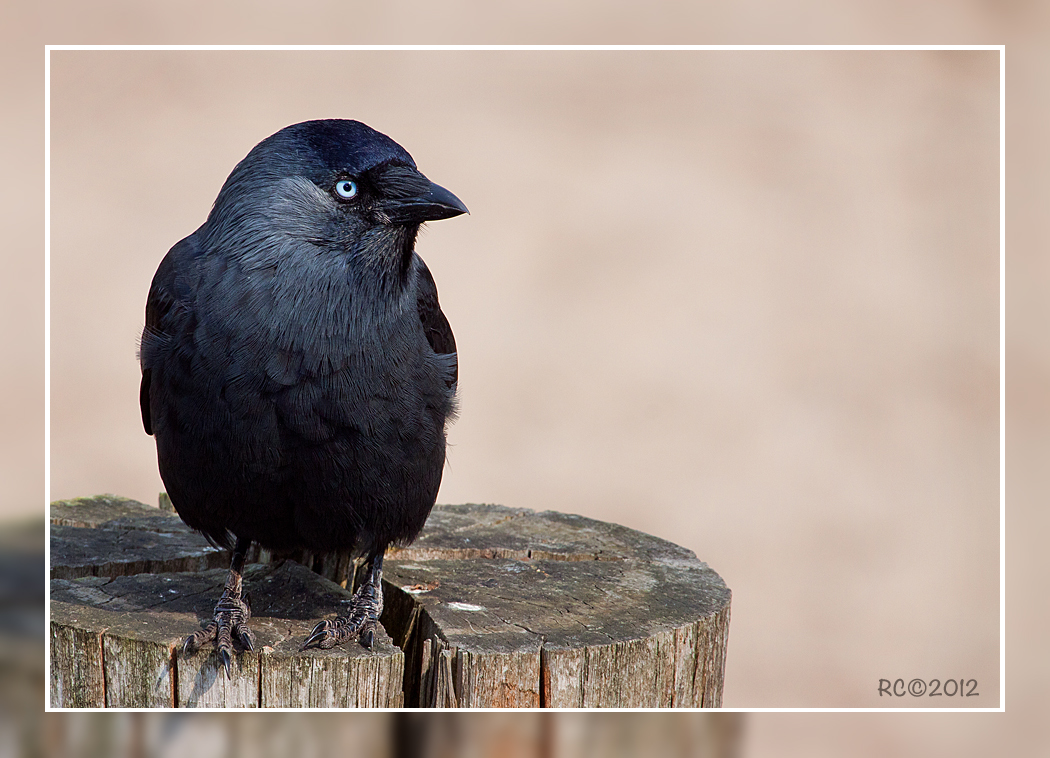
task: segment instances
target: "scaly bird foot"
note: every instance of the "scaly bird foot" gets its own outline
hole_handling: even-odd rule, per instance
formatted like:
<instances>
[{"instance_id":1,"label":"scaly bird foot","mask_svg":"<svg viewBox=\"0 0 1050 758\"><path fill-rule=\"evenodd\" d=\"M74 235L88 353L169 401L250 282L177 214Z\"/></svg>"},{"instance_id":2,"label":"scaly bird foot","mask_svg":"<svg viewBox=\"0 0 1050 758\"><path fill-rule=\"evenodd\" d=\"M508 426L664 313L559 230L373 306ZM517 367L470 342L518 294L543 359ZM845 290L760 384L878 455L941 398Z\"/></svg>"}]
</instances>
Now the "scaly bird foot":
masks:
<instances>
[{"instance_id":1,"label":"scaly bird foot","mask_svg":"<svg viewBox=\"0 0 1050 758\"><path fill-rule=\"evenodd\" d=\"M215 641L218 654L228 679L232 678L230 670L233 650L233 641L236 640L245 651L253 651L255 647L255 635L247 624L251 614L249 599L247 595L242 598L224 593L215 607L214 618L201 629L188 637L185 641L183 648L184 655L192 655L208 642Z\"/></svg>"},{"instance_id":2,"label":"scaly bird foot","mask_svg":"<svg viewBox=\"0 0 1050 758\"><path fill-rule=\"evenodd\" d=\"M365 648L371 649L383 607L383 597L381 589L374 583L369 582L361 586L354 595L348 613L344 616L319 622L301 648L302 651L312 647L328 649L345 642L356 636Z\"/></svg>"}]
</instances>

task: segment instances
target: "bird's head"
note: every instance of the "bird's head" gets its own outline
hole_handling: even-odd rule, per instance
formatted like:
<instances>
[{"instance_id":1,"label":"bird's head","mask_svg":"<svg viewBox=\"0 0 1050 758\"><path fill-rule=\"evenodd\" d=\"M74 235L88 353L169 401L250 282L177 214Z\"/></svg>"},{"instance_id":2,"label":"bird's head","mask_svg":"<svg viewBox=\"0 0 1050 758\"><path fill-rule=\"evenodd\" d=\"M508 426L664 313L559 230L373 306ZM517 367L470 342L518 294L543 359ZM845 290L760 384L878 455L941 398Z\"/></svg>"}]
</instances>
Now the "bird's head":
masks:
<instances>
[{"instance_id":1,"label":"bird's head","mask_svg":"<svg viewBox=\"0 0 1050 758\"><path fill-rule=\"evenodd\" d=\"M232 171L217 198L203 231L214 247L252 255L254 250L272 249L275 239L308 243L314 248L373 258L388 258L391 265L406 265L419 227L423 222L453 217L467 212L467 208L454 194L427 179L416 167L410 153L388 137L359 122L350 120L316 120L290 125L258 144Z\"/></svg>"}]
</instances>

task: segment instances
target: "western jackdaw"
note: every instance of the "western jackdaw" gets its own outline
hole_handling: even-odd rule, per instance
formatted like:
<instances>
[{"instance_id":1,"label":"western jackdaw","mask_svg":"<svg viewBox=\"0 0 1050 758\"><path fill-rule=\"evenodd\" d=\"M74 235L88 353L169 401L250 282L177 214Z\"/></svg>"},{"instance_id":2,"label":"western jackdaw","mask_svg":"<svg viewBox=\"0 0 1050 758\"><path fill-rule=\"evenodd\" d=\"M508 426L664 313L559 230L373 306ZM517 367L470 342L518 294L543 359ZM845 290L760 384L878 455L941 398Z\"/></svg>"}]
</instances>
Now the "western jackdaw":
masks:
<instances>
[{"instance_id":1,"label":"western jackdaw","mask_svg":"<svg viewBox=\"0 0 1050 758\"><path fill-rule=\"evenodd\" d=\"M420 531L435 502L445 460L445 427L454 409L459 365L452 331L439 306L434 279L413 246L421 223L466 213L463 202L419 173L410 154L388 137L354 120L317 120L288 126L260 143L231 171L202 227L172 247L159 266L149 291L140 355L142 373L140 401L144 429L156 439L160 473L174 507L186 524L233 551L229 576L212 621L185 641L187 654L214 640L228 677L234 639L247 650L255 648L240 576L252 542L274 550L304 548L318 552L352 550L365 557L366 582L356 591L347 615L320 622L303 646L331 647L355 637L370 648L382 608L381 572L387 544L410 542Z\"/></svg>"}]
</instances>

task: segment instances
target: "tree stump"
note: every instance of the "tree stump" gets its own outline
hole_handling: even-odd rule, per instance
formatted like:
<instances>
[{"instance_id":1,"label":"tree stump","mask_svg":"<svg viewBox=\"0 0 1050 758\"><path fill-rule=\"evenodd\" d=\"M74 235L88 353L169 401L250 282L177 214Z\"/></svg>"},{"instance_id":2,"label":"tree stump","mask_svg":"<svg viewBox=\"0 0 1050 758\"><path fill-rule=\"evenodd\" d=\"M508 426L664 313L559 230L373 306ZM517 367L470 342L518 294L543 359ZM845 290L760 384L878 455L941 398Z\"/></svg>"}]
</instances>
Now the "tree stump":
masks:
<instances>
[{"instance_id":1,"label":"tree stump","mask_svg":"<svg viewBox=\"0 0 1050 758\"><path fill-rule=\"evenodd\" d=\"M53 503L51 511L51 704L56 707L182 707L187 706L308 707L719 707L721 700L731 595L721 578L689 550L631 529L572 515L488 505L436 506L422 534L411 547L389 549L384 562L384 633L370 652L353 643L327 651L297 649L317 620L334 616L351 597L353 566L347 556L306 556L324 577L293 561L258 552L244 573L258 641L257 652L237 654L233 679L226 681L215 653L181 654L181 641L210 616L224 580L227 555L184 526L174 513L111 496Z\"/></svg>"}]
</instances>

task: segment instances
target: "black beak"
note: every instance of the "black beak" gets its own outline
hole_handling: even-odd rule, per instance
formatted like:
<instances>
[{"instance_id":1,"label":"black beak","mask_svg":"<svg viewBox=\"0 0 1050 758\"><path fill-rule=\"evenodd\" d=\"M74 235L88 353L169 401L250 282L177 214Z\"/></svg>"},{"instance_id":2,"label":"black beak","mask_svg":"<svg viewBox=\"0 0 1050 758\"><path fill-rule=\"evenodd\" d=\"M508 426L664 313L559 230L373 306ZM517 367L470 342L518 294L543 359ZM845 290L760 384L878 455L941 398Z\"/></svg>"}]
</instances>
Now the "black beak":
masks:
<instances>
[{"instance_id":1,"label":"black beak","mask_svg":"<svg viewBox=\"0 0 1050 758\"><path fill-rule=\"evenodd\" d=\"M453 217L469 212L461 200L452 193L439 185L430 182L427 188L420 194L388 200L382 204L382 209L390 223L399 224L421 223L427 221L439 220Z\"/></svg>"}]
</instances>

